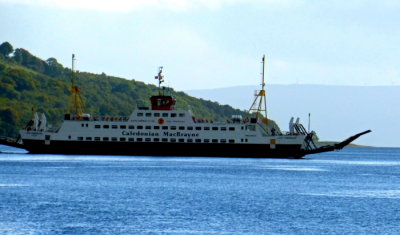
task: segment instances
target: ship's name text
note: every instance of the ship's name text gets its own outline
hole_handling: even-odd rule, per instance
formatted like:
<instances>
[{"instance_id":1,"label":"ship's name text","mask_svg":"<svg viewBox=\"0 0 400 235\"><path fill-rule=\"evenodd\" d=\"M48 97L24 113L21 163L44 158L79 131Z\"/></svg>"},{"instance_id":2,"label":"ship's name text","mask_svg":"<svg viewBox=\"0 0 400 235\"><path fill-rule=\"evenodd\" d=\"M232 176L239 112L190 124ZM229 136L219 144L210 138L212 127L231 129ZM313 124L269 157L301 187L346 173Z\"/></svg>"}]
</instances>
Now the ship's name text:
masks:
<instances>
[{"instance_id":1,"label":"ship's name text","mask_svg":"<svg viewBox=\"0 0 400 235\"><path fill-rule=\"evenodd\" d=\"M198 133L180 132L170 132L166 131L161 134L165 137L198 137L199 135ZM124 131L123 130L122 135L127 136L152 136L157 137L161 135L158 133L149 132L135 131Z\"/></svg>"}]
</instances>

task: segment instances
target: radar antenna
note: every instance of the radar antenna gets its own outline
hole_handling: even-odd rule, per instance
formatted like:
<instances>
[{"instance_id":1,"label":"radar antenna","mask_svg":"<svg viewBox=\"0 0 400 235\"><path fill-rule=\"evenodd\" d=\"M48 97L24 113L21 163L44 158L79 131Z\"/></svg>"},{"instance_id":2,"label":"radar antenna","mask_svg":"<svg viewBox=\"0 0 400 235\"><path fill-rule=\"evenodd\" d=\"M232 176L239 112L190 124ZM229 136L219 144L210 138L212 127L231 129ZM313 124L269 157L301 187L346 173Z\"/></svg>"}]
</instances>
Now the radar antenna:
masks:
<instances>
[{"instance_id":1,"label":"radar antenna","mask_svg":"<svg viewBox=\"0 0 400 235\"><path fill-rule=\"evenodd\" d=\"M164 86L162 90L161 89L161 83L164 82L164 75L162 74L163 66L161 66L160 65L158 74L159 75L155 76L155 80L156 78L159 82L158 81L159 94L160 96L165 94L164 93L164 92L165 87ZM162 92L160 91L162 91L164 91Z\"/></svg>"},{"instance_id":2,"label":"radar antenna","mask_svg":"<svg viewBox=\"0 0 400 235\"><path fill-rule=\"evenodd\" d=\"M262 59L262 74L261 72L262 78L261 89L260 91L256 91L255 95L256 97L249 110L249 113L255 112L256 116L257 121L258 120L260 116L264 115L264 119L261 121L266 124L268 123L267 110L266 96L265 87L265 65L266 63L265 54Z\"/></svg>"}]
</instances>

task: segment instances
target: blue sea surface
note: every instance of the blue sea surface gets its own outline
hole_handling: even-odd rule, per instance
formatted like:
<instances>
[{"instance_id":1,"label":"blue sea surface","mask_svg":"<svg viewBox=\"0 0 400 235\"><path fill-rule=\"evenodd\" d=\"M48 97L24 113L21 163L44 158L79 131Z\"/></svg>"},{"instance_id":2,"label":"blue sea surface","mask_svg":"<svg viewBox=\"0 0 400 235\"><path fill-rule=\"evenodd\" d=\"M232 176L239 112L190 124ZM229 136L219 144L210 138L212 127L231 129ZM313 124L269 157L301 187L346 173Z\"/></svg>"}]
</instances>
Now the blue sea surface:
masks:
<instances>
[{"instance_id":1,"label":"blue sea surface","mask_svg":"<svg viewBox=\"0 0 400 235\"><path fill-rule=\"evenodd\" d=\"M342 151L313 155L301 160L282 159L209 158L187 157L165 157L34 155L17 152L12 148L0 146L0 197L0 234L400 234L400 148L346 148Z\"/></svg>"}]
</instances>

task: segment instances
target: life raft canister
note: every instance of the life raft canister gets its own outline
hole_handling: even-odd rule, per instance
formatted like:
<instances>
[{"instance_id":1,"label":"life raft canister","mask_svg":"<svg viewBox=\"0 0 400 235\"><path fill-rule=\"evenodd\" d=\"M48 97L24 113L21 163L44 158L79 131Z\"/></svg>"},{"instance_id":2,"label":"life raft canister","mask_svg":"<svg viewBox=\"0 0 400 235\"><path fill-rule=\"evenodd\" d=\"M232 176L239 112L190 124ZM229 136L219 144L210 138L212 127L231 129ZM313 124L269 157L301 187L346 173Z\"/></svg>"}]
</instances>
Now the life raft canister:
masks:
<instances>
[{"instance_id":1,"label":"life raft canister","mask_svg":"<svg viewBox=\"0 0 400 235\"><path fill-rule=\"evenodd\" d=\"M162 118L159 118L158 120L158 124L163 125L165 122L166 121Z\"/></svg>"}]
</instances>

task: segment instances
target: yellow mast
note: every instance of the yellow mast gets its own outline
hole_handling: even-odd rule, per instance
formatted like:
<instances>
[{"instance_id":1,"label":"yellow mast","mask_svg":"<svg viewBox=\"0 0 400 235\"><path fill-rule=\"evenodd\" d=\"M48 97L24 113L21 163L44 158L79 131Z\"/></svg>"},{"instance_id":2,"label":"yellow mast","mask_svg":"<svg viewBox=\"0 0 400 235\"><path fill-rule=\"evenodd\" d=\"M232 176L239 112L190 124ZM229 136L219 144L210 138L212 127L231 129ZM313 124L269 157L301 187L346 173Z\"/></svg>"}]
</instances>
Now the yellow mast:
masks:
<instances>
[{"instance_id":1,"label":"yellow mast","mask_svg":"<svg viewBox=\"0 0 400 235\"><path fill-rule=\"evenodd\" d=\"M261 114L263 114L265 118L261 121L266 124L268 123L267 110L266 96L265 85L265 67L266 61L265 56L264 54L262 61L262 80L261 87L262 89L256 93L256 97L254 101L249 110L249 113L256 112L256 119L258 120Z\"/></svg>"},{"instance_id":2,"label":"yellow mast","mask_svg":"<svg viewBox=\"0 0 400 235\"><path fill-rule=\"evenodd\" d=\"M72 55L72 63L71 82L71 95L69 101L69 113L75 115L79 118L81 118L83 114L84 105L83 100L81 96L79 87L76 84L76 76L74 68L75 59L75 55L73 53Z\"/></svg>"}]
</instances>

